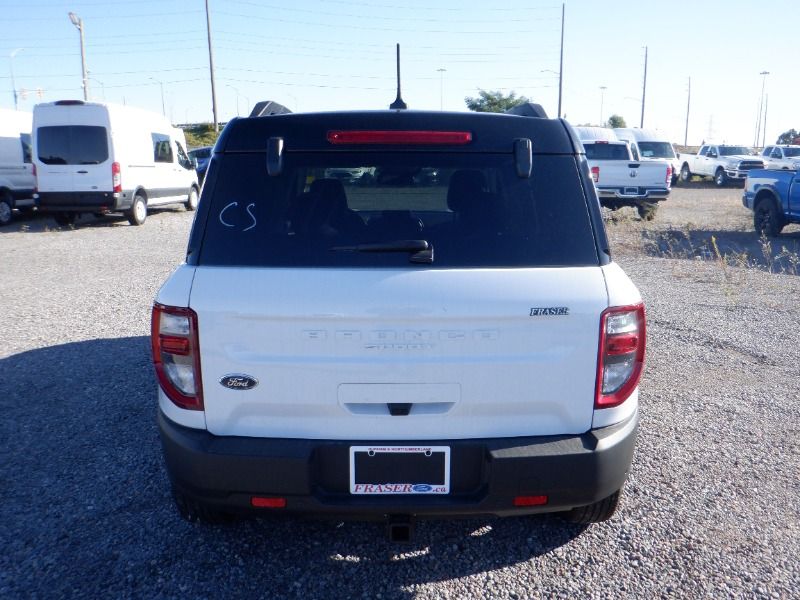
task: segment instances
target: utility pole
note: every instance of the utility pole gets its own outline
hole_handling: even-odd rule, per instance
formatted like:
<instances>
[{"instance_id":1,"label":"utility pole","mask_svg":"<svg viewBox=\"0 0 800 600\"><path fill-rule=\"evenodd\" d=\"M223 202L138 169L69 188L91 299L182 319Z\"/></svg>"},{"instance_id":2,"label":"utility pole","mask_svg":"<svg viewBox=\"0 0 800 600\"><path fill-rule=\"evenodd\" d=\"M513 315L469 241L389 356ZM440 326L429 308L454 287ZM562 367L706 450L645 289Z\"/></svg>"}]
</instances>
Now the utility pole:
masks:
<instances>
[{"instance_id":1,"label":"utility pole","mask_svg":"<svg viewBox=\"0 0 800 600\"><path fill-rule=\"evenodd\" d=\"M85 55L85 46L83 21L75 13L69 12L68 14L71 22L79 31L80 35L80 45L82 69L82 81L84 97L85 102L89 100L88 80Z\"/></svg>"},{"instance_id":2,"label":"utility pole","mask_svg":"<svg viewBox=\"0 0 800 600\"><path fill-rule=\"evenodd\" d=\"M690 110L691 88L691 76L688 79L688 94L687 99L686 120L685 131L684 146L688 145L688 137L689 115Z\"/></svg>"},{"instance_id":3,"label":"utility pole","mask_svg":"<svg viewBox=\"0 0 800 600\"><path fill-rule=\"evenodd\" d=\"M768 93L765 99L764 111L763 124L763 132L762 143L761 148L765 147L766 131L767 116L768 102Z\"/></svg>"},{"instance_id":4,"label":"utility pole","mask_svg":"<svg viewBox=\"0 0 800 600\"><path fill-rule=\"evenodd\" d=\"M562 3L561 37L560 50L559 86L558 103L558 111L557 118L561 118L562 102L563 74L563 61L564 39L565 11L565 3Z\"/></svg>"},{"instance_id":5,"label":"utility pole","mask_svg":"<svg viewBox=\"0 0 800 600\"><path fill-rule=\"evenodd\" d=\"M443 111L443 73L447 71L446 70L445 68L440 68L436 71L440 73L440 111Z\"/></svg>"},{"instance_id":6,"label":"utility pole","mask_svg":"<svg viewBox=\"0 0 800 600\"><path fill-rule=\"evenodd\" d=\"M153 77L148 78L158 83L160 86L161 95L162 113L163 116L166 116L165 107L163 82Z\"/></svg>"},{"instance_id":7,"label":"utility pole","mask_svg":"<svg viewBox=\"0 0 800 600\"><path fill-rule=\"evenodd\" d=\"M757 115L756 134L754 143L754 147L758 147L758 143L761 136L761 132L762 114L764 99L765 84L766 76L771 74L766 70L759 73L762 77L762 86L761 95L759 103L759 107Z\"/></svg>"},{"instance_id":8,"label":"utility pole","mask_svg":"<svg viewBox=\"0 0 800 600\"><path fill-rule=\"evenodd\" d=\"M10 67L12 88L14 101L14 109L18 111L18 97L15 82L13 66L13 60L17 53L24 50L24 48L18 48L10 53Z\"/></svg>"},{"instance_id":9,"label":"utility pole","mask_svg":"<svg viewBox=\"0 0 800 600\"><path fill-rule=\"evenodd\" d=\"M648 52L648 48L646 45L645 48L644 76L643 82L642 101L640 128L643 128L644 120L645 106L646 88L647 74Z\"/></svg>"},{"instance_id":10,"label":"utility pole","mask_svg":"<svg viewBox=\"0 0 800 600\"><path fill-rule=\"evenodd\" d=\"M215 132L219 132L219 128L215 87L215 81L212 46L211 30L209 6L209 0L205 0L205 4L207 21L207 33L208 45L209 61L212 101L212 105L214 128Z\"/></svg>"}]
</instances>

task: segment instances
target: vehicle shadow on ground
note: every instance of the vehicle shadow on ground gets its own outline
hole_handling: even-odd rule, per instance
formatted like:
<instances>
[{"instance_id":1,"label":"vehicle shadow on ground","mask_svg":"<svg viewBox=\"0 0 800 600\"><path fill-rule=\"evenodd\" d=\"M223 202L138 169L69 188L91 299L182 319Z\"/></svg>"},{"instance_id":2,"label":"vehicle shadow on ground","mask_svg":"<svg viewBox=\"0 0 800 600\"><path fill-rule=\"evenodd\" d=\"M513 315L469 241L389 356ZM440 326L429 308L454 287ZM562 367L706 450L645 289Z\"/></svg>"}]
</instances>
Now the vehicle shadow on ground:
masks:
<instances>
[{"instance_id":1,"label":"vehicle shadow on ground","mask_svg":"<svg viewBox=\"0 0 800 600\"><path fill-rule=\"evenodd\" d=\"M800 228L790 226L779 236L775 238L758 237L754 231L720 231L696 229L648 229L641 232L645 252L650 256L664 258L715 261L723 261L727 266L757 268L768 272L800 275Z\"/></svg>"},{"instance_id":2,"label":"vehicle shadow on ground","mask_svg":"<svg viewBox=\"0 0 800 600\"><path fill-rule=\"evenodd\" d=\"M78 217L75 223L71 225L58 225L51 214L34 211L20 213L15 213L12 222L0 229L0 234L17 232L36 233L68 232L84 228L96 228L126 226L130 226L126 216L121 214L111 214L97 217L91 214L84 214ZM148 209L148 217L164 213L177 213L188 212L184 207L160 207Z\"/></svg>"},{"instance_id":3,"label":"vehicle shadow on ground","mask_svg":"<svg viewBox=\"0 0 800 600\"><path fill-rule=\"evenodd\" d=\"M387 541L385 523L320 521L295 518L241 520L222 526L191 524L180 519L172 503L156 425L156 385L149 352L148 336L82 341L27 351L0 359L0 409L5 417L0 421L0 516L7 536L0 562L7 583L0 585L7 597L32 596L67 597L79 591L83 597L131 596L148 597L261 597L265 592L271 597L374 597L379 590L384 598L413 596L412 586L485 573L555 551L581 534L584 528L550 516L419 522L412 543L400 545Z\"/></svg>"}]
</instances>

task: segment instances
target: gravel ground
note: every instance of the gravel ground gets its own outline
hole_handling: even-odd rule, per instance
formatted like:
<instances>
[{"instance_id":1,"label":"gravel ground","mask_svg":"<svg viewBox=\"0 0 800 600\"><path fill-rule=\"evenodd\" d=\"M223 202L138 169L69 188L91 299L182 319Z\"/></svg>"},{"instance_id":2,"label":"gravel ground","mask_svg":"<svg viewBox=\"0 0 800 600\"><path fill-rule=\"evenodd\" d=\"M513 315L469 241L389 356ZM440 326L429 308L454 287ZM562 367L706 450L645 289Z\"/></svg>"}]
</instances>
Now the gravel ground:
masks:
<instances>
[{"instance_id":1,"label":"gravel ground","mask_svg":"<svg viewBox=\"0 0 800 600\"><path fill-rule=\"evenodd\" d=\"M0 598L120 597L153 598L443 598L796 597L800 586L800 377L797 366L800 337L800 277L768 271L789 269L792 260L769 261L752 234L749 213L741 207L739 188L720 191L699 186L676 190L652 223L642 223L626 212L608 226L617 259L641 289L648 306L650 356L642 386L642 423L633 469L620 511L612 521L586 528L566 524L554 517L421 522L410 546L388 544L381 523L249 520L226 526L191 525L180 520L171 504L155 423L155 385L148 352L149 305L160 283L181 259L192 215L180 210L152 214L143 228L130 227L125 221L84 221L76 230L59 230L49 218L20 220L0 232L0 302L6 313L0 324L0 453L0 534ZM773 257L800 244L797 227L773 245ZM724 261L701 248L714 236ZM761 259L742 269L744 250Z\"/></svg>"}]
</instances>

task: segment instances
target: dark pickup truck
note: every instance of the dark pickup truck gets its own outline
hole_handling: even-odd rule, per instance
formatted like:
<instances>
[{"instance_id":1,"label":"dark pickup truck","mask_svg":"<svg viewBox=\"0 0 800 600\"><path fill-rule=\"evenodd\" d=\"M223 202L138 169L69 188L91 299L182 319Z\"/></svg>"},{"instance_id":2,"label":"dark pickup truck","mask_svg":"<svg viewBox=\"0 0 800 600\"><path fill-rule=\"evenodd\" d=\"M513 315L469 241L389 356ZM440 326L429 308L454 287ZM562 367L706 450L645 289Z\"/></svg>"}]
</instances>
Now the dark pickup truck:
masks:
<instances>
[{"instance_id":1,"label":"dark pickup truck","mask_svg":"<svg viewBox=\"0 0 800 600\"><path fill-rule=\"evenodd\" d=\"M754 215L754 227L757 234L772 237L777 236L788 223L800 223L800 171L757 169L749 172L746 182L742 200L745 207L753 211Z\"/></svg>"}]
</instances>

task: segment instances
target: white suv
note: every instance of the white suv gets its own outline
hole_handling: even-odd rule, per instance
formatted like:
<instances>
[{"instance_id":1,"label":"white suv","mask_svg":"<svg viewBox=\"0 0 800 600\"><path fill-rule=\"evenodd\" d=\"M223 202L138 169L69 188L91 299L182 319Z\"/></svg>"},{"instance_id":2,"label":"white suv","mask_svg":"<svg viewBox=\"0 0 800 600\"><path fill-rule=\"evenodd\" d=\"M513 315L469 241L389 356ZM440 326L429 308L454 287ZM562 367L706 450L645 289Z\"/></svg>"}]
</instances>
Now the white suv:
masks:
<instances>
[{"instance_id":1,"label":"white suv","mask_svg":"<svg viewBox=\"0 0 800 600\"><path fill-rule=\"evenodd\" d=\"M566 121L548 119L531 104L512 115L399 111L290 114L232 120L217 142L190 237L187 257L160 289L153 309L152 344L159 385L159 425L176 502L186 518L210 520L227 513L254 511L388 518L394 540L407 538L413 517L476 514L511 515L558 511L579 522L601 521L614 514L630 466L638 424L638 388L645 353L645 311L637 289L610 256L599 205L580 144ZM381 178L337 179L325 175L341 169L383 173Z\"/></svg>"}]
</instances>

